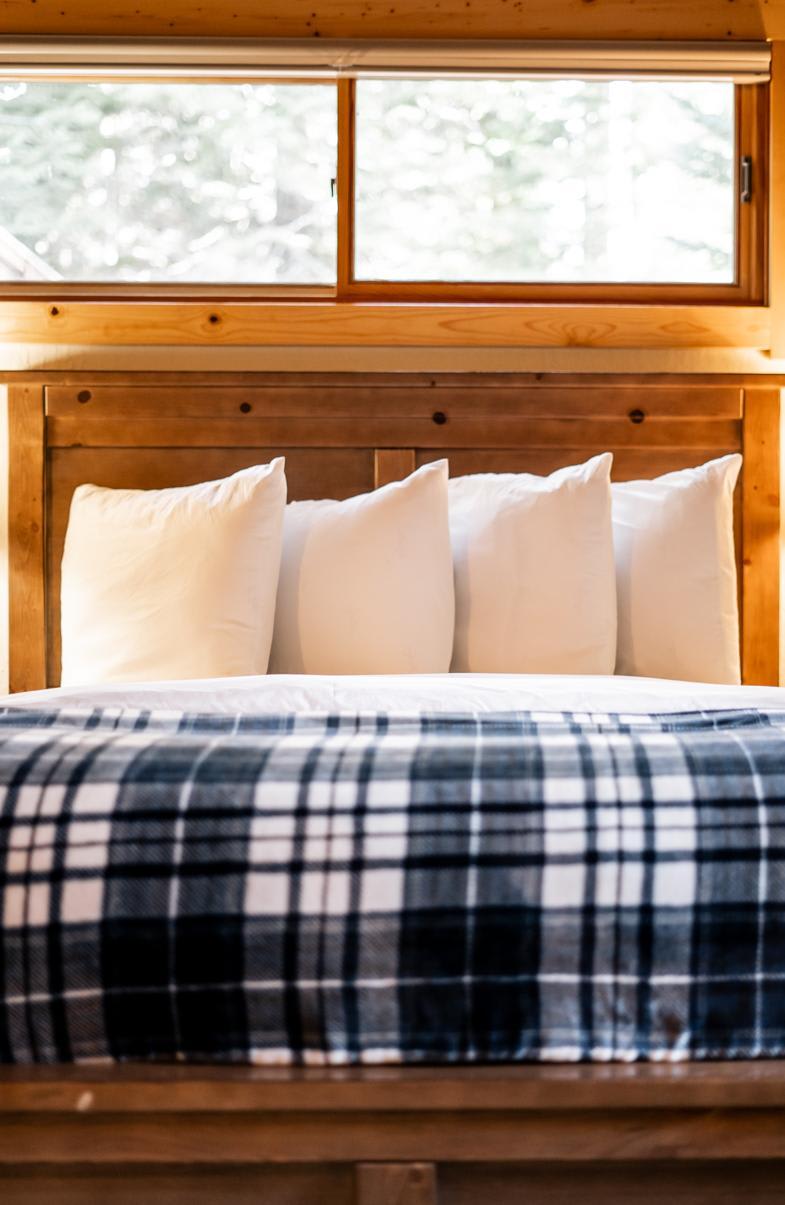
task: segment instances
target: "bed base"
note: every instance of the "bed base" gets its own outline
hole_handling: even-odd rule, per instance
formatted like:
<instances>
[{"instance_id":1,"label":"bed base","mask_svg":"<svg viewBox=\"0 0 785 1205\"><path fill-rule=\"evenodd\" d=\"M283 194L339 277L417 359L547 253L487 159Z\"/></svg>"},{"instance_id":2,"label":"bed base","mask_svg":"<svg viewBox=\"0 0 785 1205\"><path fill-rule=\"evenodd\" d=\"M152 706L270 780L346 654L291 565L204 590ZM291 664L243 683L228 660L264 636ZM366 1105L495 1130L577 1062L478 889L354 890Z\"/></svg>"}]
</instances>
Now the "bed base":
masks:
<instances>
[{"instance_id":1,"label":"bed base","mask_svg":"<svg viewBox=\"0 0 785 1205\"><path fill-rule=\"evenodd\" d=\"M443 1205L646 1202L772 1205L785 1199L785 1065L777 1062L719 1064L499 1067L441 1069L285 1070L167 1066L12 1068L0 1069L0 1199L6 1205L150 1202L262 1202L279 1205Z\"/></svg>"}]
</instances>

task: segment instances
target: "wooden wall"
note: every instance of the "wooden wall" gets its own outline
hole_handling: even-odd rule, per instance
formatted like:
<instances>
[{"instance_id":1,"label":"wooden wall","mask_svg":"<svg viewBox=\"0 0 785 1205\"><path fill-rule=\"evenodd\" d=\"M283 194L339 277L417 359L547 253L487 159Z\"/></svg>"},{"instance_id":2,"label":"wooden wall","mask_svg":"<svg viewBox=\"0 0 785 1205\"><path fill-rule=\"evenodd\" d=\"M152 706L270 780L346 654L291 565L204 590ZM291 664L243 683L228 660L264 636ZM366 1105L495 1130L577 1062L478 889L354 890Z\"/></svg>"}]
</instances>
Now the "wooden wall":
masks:
<instances>
[{"instance_id":1,"label":"wooden wall","mask_svg":"<svg viewBox=\"0 0 785 1205\"><path fill-rule=\"evenodd\" d=\"M760 39L766 35L766 22L780 20L779 0L624 0L287 0L224 0L220 3L199 4L189 0L167 0L162 4L139 7L139 0L116 0L109 6L97 0L3 0L2 31L16 34L169 35L226 37L427 38L479 38Z\"/></svg>"}]
</instances>

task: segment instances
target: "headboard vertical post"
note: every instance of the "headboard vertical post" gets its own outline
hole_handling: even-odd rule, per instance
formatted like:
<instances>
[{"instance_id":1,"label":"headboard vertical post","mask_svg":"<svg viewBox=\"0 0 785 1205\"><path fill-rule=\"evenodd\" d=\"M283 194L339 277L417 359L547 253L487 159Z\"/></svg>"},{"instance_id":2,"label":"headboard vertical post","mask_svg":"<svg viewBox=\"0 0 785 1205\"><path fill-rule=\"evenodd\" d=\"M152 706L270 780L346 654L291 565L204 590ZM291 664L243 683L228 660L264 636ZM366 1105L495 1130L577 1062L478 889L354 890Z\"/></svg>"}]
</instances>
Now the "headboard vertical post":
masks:
<instances>
[{"instance_id":1,"label":"headboard vertical post","mask_svg":"<svg viewBox=\"0 0 785 1205\"><path fill-rule=\"evenodd\" d=\"M401 480L414 471L416 463L415 453L414 449L375 449L374 456L374 482L375 488L397 481Z\"/></svg>"},{"instance_id":2,"label":"headboard vertical post","mask_svg":"<svg viewBox=\"0 0 785 1205\"><path fill-rule=\"evenodd\" d=\"M778 388L752 388L745 389L743 426L742 593L742 678L746 684L777 685L779 680L780 514L780 392Z\"/></svg>"},{"instance_id":3,"label":"headboard vertical post","mask_svg":"<svg viewBox=\"0 0 785 1205\"><path fill-rule=\"evenodd\" d=\"M9 452L8 509L9 603L9 689L16 692L46 687L45 550L45 423L43 386L31 385L10 385L8 392L8 430Z\"/></svg>"}]
</instances>

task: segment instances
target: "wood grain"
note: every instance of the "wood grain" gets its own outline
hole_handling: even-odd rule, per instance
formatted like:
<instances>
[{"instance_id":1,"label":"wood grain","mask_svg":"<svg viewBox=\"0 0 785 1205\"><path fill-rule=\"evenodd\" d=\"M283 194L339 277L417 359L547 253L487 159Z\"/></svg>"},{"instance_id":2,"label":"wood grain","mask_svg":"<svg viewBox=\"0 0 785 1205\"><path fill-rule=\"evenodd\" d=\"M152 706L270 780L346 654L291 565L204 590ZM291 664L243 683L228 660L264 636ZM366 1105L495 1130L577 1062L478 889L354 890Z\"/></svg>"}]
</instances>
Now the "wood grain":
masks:
<instances>
[{"instance_id":1,"label":"wood grain","mask_svg":"<svg viewBox=\"0 0 785 1205\"><path fill-rule=\"evenodd\" d=\"M337 169L337 289L339 294L346 291L353 279L354 265L355 174L356 128L356 87L354 79L345 79L338 82L338 97L337 120L338 130Z\"/></svg>"},{"instance_id":2,"label":"wood grain","mask_svg":"<svg viewBox=\"0 0 785 1205\"><path fill-rule=\"evenodd\" d=\"M783 1159L783 1116L782 1111L717 1109L713 1110L623 1111L613 1107L587 1118L581 1110L533 1111L523 1118L513 1110L418 1113L415 1100L408 1112L368 1114L364 1112L308 1113L307 1120L295 1114L276 1113L227 1115L208 1111L182 1118L172 1114L88 1115L6 1116L0 1134L0 1165L81 1165L87 1152L93 1165L142 1164L242 1165L383 1162L496 1162L633 1163L654 1161L773 1160Z\"/></svg>"},{"instance_id":3,"label":"wood grain","mask_svg":"<svg viewBox=\"0 0 785 1205\"><path fill-rule=\"evenodd\" d=\"M671 1200L674 1204L775 1205L773 1191L785 1185L785 1065L778 1061L726 1063L307 1069L143 1065L0 1068L0 1194L4 1201L98 1203L107 1199L171 1201L270 1200L279 1205L385 1205L468 1204L476 1201L572 1203L578 1183L582 1202Z\"/></svg>"},{"instance_id":4,"label":"wood grain","mask_svg":"<svg viewBox=\"0 0 785 1205\"><path fill-rule=\"evenodd\" d=\"M614 452L616 480L651 477L745 447L748 463L737 505L745 677L749 683L778 680L777 560L778 556L778 378L755 378L743 386L738 378L514 374L276 374L59 374L45 387L48 491L46 501L46 681L59 681L59 569L71 495L81 481L123 488L156 488L213 479L280 454L286 455L290 497L345 497L404 476L419 464L447 456L453 475L482 471L547 472L605 450ZM11 561L24 574L29 553L12 532ZM18 635L14 620L13 645L23 663L36 646ZM12 429L12 458L30 459ZM29 632L32 611L16 611L22 633ZM42 685L37 670L21 680ZM34 440L45 437L39 416ZM39 379L24 388L42 390Z\"/></svg>"},{"instance_id":5,"label":"wood grain","mask_svg":"<svg viewBox=\"0 0 785 1205\"><path fill-rule=\"evenodd\" d=\"M39 385L11 386L8 391L9 437L8 520L9 556L9 689L14 692L45 686L45 585L44 562L45 521L44 514L45 480L45 445L43 391Z\"/></svg>"},{"instance_id":6,"label":"wood grain","mask_svg":"<svg viewBox=\"0 0 785 1205\"><path fill-rule=\"evenodd\" d=\"M646 418L685 418L685 386L689 384L689 418L738 419L742 418L742 392L739 384L705 384L702 378L671 384L629 382L625 376L609 387L607 378L596 384L591 377L558 378L558 383L542 383L532 376L501 374L474 374L426 376L415 374L374 374L370 383L361 372L346 377L292 374L258 380L248 375L244 384L225 383L224 375L212 377L207 383L189 382L188 415L197 418L284 417L295 418L365 418L390 416L432 419L438 409L450 417L490 413L495 417L605 417L628 418L632 410L642 409ZM46 385L46 417L86 420L96 418L124 420L131 412L136 419L175 417L183 414L183 383L163 384L159 374L148 383L135 377L126 383L100 382Z\"/></svg>"},{"instance_id":7,"label":"wood grain","mask_svg":"<svg viewBox=\"0 0 785 1205\"><path fill-rule=\"evenodd\" d=\"M374 482L376 488L392 482L399 481L409 475L415 468L415 453L413 449L375 449L374 456Z\"/></svg>"},{"instance_id":8,"label":"wood grain","mask_svg":"<svg viewBox=\"0 0 785 1205\"><path fill-rule=\"evenodd\" d=\"M743 495L742 518L743 529L742 620L742 668L744 681L775 685L779 683L780 512L780 391L775 389L748 389L745 396Z\"/></svg>"},{"instance_id":9,"label":"wood grain","mask_svg":"<svg viewBox=\"0 0 785 1205\"><path fill-rule=\"evenodd\" d=\"M725 448L740 443L740 422L707 418L653 419L637 424L628 419L563 417L521 418L510 416L450 417L447 411L438 411L445 421L428 418L371 417L363 419L323 418L249 417L245 421L183 417L142 419L50 418L47 424L49 448L148 448L189 447L194 448L247 447L271 448L286 446L333 448L364 447L395 448L411 445L423 448L436 446L470 448L544 447L581 447L588 451L631 446L657 448Z\"/></svg>"},{"instance_id":10,"label":"wood grain","mask_svg":"<svg viewBox=\"0 0 785 1205\"><path fill-rule=\"evenodd\" d=\"M38 301L0 302L0 340L11 342L126 345L130 344L224 346L246 345L337 346L441 346L647 348L742 347L764 349L770 345L770 315L764 306L588 305L377 304L354 302L206 303L168 302L75 302L53 299L51 303Z\"/></svg>"},{"instance_id":11,"label":"wood grain","mask_svg":"<svg viewBox=\"0 0 785 1205\"><path fill-rule=\"evenodd\" d=\"M719 1062L608 1064L514 1064L430 1067L373 1066L338 1068L298 1068L141 1063L112 1066L0 1066L0 1115L95 1115L154 1114L158 1116L213 1113L304 1114L312 1112L388 1114L512 1111L516 1113L578 1111L589 1117L614 1108L635 1112L708 1111L723 1108L733 1112L765 1110L785 1113L785 1060Z\"/></svg>"},{"instance_id":12,"label":"wood grain","mask_svg":"<svg viewBox=\"0 0 785 1205\"><path fill-rule=\"evenodd\" d=\"M109 1205L201 1205L355 1205L354 1176L350 1165L277 1167L269 1166L246 1168L189 1166L95 1168L86 1163L81 1166L61 1168L0 1167L0 1199L4 1205Z\"/></svg>"},{"instance_id":13,"label":"wood grain","mask_svg":"<svg viewBox=\"0 0 785 1205\"><path fill-rule=\"evenodd\" d=\"M359 1163L356 1168L356 1205L436 1205L436 1169L432 1163L378 1163Z\"/></svg>"},{"instance_id":14,"label":"wood grain","mask_svg":"<svg viewBox=\"0 0 785 1205\"><path fill-rule=\"evenodd\" d=\"M762 18L767 38L771 41L785 41L785 5L782 4L782 0L758 0Z\"/></svg>"},{"instance_id":15,"label":"wood grain","mask_svg":"<svg viewBox=\"0 0 785 1205\"><path fill-rule=\"evenodd\" d=\"M687 6L677 0L608 0L590 4L582 0L528 0L525 5L508 4L503 0L395 0L394 4L348 3L344 0L290 0L285 6L272 0L234 0L230 6L194 6L186 0L167 0L167 5L139 7L136 0L115 0L110 9L94 0L70 0L64 8L60 0L39 0L34 4L9 1L4 7L3 24L6 34L138 36L276 37L487 38L575 38L756 40L766 37L761 8L767 0L695 0ZM778 0L768 0L775 10Z\"/></svg>"},{"instance_id":16,"label":"wood grain","mask_svg":"<svg viewBox=\"0 0 785 1205\"><path fill-rule=\"evenodd\" d=\"M770 215L770 294L771 316L771 352L774 357L785 358L785 29L780 40L772 45L772 69L770 123L770 154L769 161L771 206Z\"/></svg>"}]
</instances>

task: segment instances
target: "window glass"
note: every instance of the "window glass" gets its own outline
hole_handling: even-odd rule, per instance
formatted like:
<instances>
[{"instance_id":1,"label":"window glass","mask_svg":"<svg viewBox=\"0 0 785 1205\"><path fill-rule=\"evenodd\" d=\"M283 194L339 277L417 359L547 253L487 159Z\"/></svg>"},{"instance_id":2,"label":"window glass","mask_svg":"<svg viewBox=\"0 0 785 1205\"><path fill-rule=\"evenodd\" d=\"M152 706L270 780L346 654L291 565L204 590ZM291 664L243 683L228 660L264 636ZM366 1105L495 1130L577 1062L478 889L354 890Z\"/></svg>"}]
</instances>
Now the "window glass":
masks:
<instances>
[{"instance_id":1,"label":"window glass","mask_svg":"<svg viewBox=\"0 0 785 1205\"><path fill-rule=\"evenodd\" d=\"M561 282L679 282L732 283L735 277L734 85L726 82L394 80L357 82L356 276L359 280Z\"/></svg>"},{"instance_id":2,"label":"window glass","mask_svg":"<svg viewBox=\"0 0 785 1205\"><path fill-rule=\"evenodd\" d=\"M330 283L335 280L336 222L331 186L336 160L336 93L333 85L114 83L5 83L0 86L0 280L130 282Z\"/></svg>"}]
</instances>

